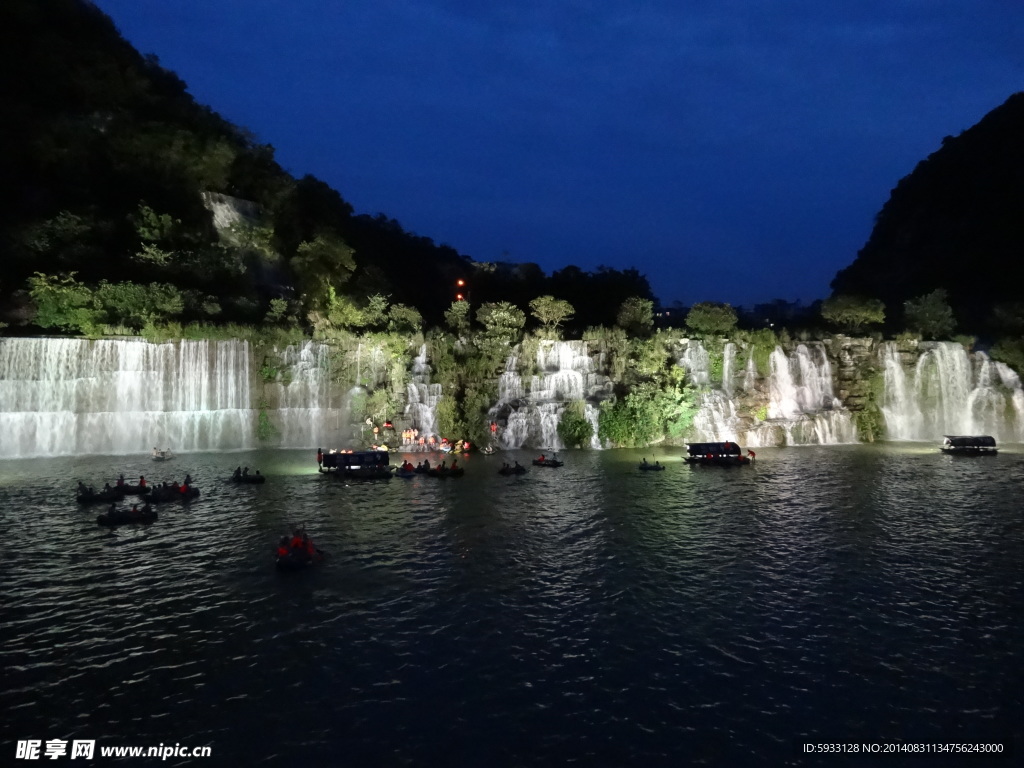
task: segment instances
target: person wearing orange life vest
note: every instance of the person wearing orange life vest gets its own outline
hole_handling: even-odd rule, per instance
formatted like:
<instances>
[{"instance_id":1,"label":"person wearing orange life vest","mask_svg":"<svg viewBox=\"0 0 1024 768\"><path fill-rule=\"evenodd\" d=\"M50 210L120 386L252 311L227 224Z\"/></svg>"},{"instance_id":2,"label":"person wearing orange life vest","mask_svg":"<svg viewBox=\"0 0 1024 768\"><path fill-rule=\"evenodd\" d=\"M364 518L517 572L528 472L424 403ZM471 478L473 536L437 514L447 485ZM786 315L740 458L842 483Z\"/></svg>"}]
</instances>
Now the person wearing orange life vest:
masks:
<instances>
[{"instance_id":1,"label":"person wearing orange life vest","mask_svg":"<svg viewBox=\"0 0 1024 768\"><path fill-rule=\"evenodd\" d=\"M139 480L139 484L140 488L142 488L146 487L146 481L144 477L145 476L140 476Z\"/></svg>"},{"instance_id":2,"label":"person wearing orange life vest","mask_svg":"<svg viewBox=\"0 0 1024 768\"><path fill-rule=\"evenodd\" d=\"M284 558L288 556L289 552L288 544L289 542L287 536L282 536L280 540L276 551L277 557Z\"/></svg>"}]
</instances>

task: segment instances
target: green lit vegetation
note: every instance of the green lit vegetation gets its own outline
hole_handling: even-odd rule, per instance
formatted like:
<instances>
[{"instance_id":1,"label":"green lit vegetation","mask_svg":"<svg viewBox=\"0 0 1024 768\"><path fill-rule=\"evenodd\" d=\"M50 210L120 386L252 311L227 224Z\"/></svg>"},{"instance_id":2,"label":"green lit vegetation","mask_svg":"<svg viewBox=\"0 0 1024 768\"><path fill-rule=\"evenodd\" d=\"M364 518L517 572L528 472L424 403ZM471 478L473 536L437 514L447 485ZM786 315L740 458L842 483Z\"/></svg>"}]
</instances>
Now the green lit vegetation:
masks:
<instances>
[{"instance_id":1,"label":"green lit vegetation","mask_svg":"<svg viewBox=\"0 0 1024 768\"><path fill-rule=\"evenodd\" d=\"M568 447L577 448L588 447L593 436L593 425L586 418L584 404L580 401L575 401L566 406L558 425L558 434L563 443Z\"/></svg>"}]
</instances>

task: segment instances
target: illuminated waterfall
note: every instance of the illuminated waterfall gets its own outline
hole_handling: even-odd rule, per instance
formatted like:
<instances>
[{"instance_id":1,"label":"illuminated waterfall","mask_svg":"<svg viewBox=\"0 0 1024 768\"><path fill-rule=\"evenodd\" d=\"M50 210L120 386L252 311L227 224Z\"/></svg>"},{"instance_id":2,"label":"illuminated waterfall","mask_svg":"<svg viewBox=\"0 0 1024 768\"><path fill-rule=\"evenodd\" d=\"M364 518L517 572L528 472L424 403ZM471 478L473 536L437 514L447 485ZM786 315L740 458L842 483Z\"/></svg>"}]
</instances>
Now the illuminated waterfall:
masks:
<instances>
[{"instance_id":1,"label":"illuminated waterfall","mask_svg":"<svg viewBox=\"0 0 1024 768\"><path fill-rule=\"evenodd\" d=\"M499 445L507 449L515 449L527 446L550 449L564 448L557 429L567 403L604 398L611 394L611 381L596 371L595 360L590 356L586 341L543 341L538 345L536 364L539 373L531 377L529 391L525 391L518 369L518 358L514 353L507 359L505 369L499 380L499 401L490 412L492 419L504 418L506 422L498 437ZM584 417L595 427L590 447L601 448L596 435L597 411L592 402L584 402Z\"/></svg>"},{"instance_id":2,"label":"illuminated waterfall","mask_svg":"<svg viewBox=\"0 0 1024 768\"><path fill-rule=\"evenodd\" d=\"M279 426L281 447L299 448L347 446L352 430L349 421L348 397L338 398L331 387L329 347L314 341L287 347L280 355L282 370L281 381L266 385L276 397L276 407L271 413L271 417Z\"/></svg>"},{"instance_id":3,"label":"illuminated waterfall","mask_svg":"<svg viewBox=\"0 0 1024 768\"><path fill-rule=\"evenodd\" d=\"M950 342L923 343L919 347L919 356L911 372L902 362L895 342L883 344L881 353L884 370L884 389L882 410L889 439L938 441L945 434L985 434L994 436L1000 442L1024 442L1024 394L1019 377L1005 364L993 361L981 351L970 356L961 344Z\"/></svg>"},{"instance_id":4,"label":"illuminated waterfall","mask_svg":"<svg viewBox=\"0 0 1024 768\"><path fill-rule=\"evenodd\" d=\"M181 452L253 447L256 412L251 405L250 348L245 341L185 341L155 345L141 340L52 339L0 339L0 458L64 455L149 453L155 446Z\"/></svg>"},{"instance_id":5,"label":"illuminated waterfall","mask_svg":"<svg viewBox=\"0 0 1024 768\"><path fill-rule=\"evenodd\" d=\"M821 344L799 344L789 355L777 346L769 358L770 371L763 388L767 393L764 420L743 414L739 404L757 389L758 381L753 360L749 354L741 377L736 372L737 348L730 342L722 350L722 379L716 381L711 369L711 357L701 341L688 340L677 363L687 370L690 382L698 386L698 410L693 420L697 440L716 441L733 441L747 446L825 444L856 442L856 432L851 415L834 394L832 370L826 351ZM760 400L754 399L751 404L765 401L763 394Z\"/></svg>"},{"instance_id":6,"label":"illuminated waterfall","mask_svg":"<svg viewBox=\"0 0 1024 768\"><path fill-rule=\"evenodd\" d=\"M404 415L414 429L419 430L419 437L425 439L438 434L437 419L437 407L442 395L442 384L430 384L431 369L427 361L427 346L423 343L414 361L412 371L412 378L407 387L407 402Z\"/></svg>"}]
</instances>

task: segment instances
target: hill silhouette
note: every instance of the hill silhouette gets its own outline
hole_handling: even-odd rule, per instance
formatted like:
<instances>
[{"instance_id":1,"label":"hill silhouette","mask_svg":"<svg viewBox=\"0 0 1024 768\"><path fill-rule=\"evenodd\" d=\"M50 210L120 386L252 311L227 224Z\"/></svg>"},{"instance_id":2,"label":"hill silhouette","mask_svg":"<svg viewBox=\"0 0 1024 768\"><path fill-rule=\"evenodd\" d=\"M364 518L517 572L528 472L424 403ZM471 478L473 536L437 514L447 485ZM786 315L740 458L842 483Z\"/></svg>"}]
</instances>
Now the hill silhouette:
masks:
<instances>
[{"instance_id":1,"label":"hill silhouette","mask_svg":"<svg viewBox=\"0 0 1024 768\"><path fill-rule=\"evenodd\" d=\"M891 319L898 320L904 302L940 288L946 290L961 328L979 332L993 328L993 306L1022 301L1021 290L1024 280L1024 92L1015 94L960 135L943 139L942 146L900 181L877 216L871 236L852 264L839 272L831 284L835 294L858 294L883 300Z\"/></svg>"},{"instance_id":2,"label":"hill silhouette","mask_svg":"<svg viewBox=\"0 0 1024 768\"><path fill-rule=\"evenodd\" d=\"M126 283L150 286L146 295L135 293L134 305L162 296L167 299L164 320L260 323L273 300L289 300L295 307L293 316L303 324L309 305L301 306L305 288L325 281L359 307L377 292L419 310L428 324L439 324L456 294L455 280L470 281L472 302L511 300L525 309L528 300L556 289L588 301L577 309L577 324L612 324L621 301L634 295L652 298L646 278L633 270L565 271L549 278L534 265L490 265L485 269L451 247L406 231L388 215L357 214L341 194L313 175L295 179L276 162L273 148L193 99L183 81L151 55L141 55L123 38L110 18L87 0L6 0L0 6L0 93L6 117L0 123L0 246L7 262L0 283L0 300L10 308L12 294L24 295L34 273L73 274L83 287L53 283L49 286L65 305L106 282L108 306L128 304ZM231 239L218 232L207 204L211 193L251 202L260 213L248 230Z\"/></svg>"}]
</instances>

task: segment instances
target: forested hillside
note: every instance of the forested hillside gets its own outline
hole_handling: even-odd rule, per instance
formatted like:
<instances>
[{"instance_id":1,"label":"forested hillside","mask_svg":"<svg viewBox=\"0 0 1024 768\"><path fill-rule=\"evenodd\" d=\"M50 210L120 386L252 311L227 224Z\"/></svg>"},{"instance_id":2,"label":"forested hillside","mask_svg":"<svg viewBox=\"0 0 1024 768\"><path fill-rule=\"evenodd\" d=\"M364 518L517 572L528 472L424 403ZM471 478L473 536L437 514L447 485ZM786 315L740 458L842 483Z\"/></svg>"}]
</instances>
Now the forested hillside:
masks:
<instances>
[{"instance_id":1,"label":"forested hillside","mask_svg":"<svg viewBox=\"0 0 1024 768\"><path fill-rule=\"evenodd\" d=\"M11 333L17 329L94 333L113 328L135 330L158 322L278 323L307 328L369 327L374 321L361 314L373 296L386 297L401 325L440 324L456 293L456 280L466 280L473 305L508 300L520 306L556 288L590 300L575 319L579 324L613 323L622 301L632 296L652 298L646 279L634 270L603 269L593 274L570 268L550 278L534 265L479 265L450 247L410 233L386 215L357 214L339 192L313 176L294 178L275 161L273 148L193 99L181 79L127 43L107 16L86 0L8 0L0 5L0 92L6 117L0 122L0 241L5 267L0 282L0 302ZM240 221L230 232L218 232L203 196L214 192L255 203L256 218Z\"/></svg>"},{"instance_id":2,"label":"forested hillside","mask_svg":"<svg viewBox=\"0 0 1024 768\"><path fill-rule=\"evenodd\" d=\"M856 294L880 299L886 305L888 318L899 318L905 303L939 289L945 292L959 328L973 333L1002 334L1024 331L1024 95L1018 92L961 135L944 139L941 147L901 180L878 215L872 234L854 262L838 274L831 285L837 294Z\"/></svg>"}]
</instances>

